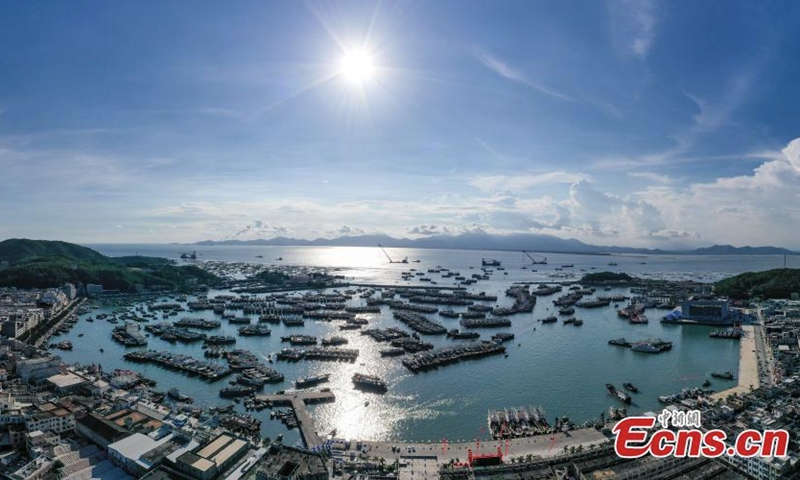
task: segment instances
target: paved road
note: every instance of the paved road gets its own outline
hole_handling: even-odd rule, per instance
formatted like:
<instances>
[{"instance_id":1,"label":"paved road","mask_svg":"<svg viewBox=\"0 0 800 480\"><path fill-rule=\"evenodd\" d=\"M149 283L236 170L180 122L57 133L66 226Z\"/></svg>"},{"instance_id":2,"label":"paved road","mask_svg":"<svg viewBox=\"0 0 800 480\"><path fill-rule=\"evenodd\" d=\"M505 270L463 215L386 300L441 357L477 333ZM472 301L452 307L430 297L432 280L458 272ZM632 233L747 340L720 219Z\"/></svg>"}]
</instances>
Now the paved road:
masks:
<instances>
[{"instance_id":1,"label":"paved road","mask_svg":"<svg viewBox=\"0 0 800 480\"><path fill-rule=\"evenodd\" d=\"M755 343L758 361L759 377L762 384L773 385L776 383L776 379L772 351L769 341L766 334L765 326L765 321L762 309L758 309L758 316L760 325L755 325Z\"/></svg>"}]
</instances>

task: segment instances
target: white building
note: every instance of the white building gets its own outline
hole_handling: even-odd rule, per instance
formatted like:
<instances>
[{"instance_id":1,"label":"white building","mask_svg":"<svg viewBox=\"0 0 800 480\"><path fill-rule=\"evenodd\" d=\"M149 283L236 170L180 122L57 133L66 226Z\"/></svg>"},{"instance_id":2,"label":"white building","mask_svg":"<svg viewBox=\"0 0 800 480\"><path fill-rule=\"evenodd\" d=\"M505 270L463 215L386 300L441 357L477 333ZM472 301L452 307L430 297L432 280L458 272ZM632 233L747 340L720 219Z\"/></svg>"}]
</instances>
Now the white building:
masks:
<instances>
[{"instance_id":1,"label":"white building","mask_svg":"<svg viewBox=\"0 0 800 480\"><path fill-rule=\"evenodd\" d=\"M21 378L23 382L35 381L39 381L61 372L63 364L59 356L48 355L41 357L18 360L16 364L16 372Z\"/></svg>"},{"instance_id":2,"label":"white building","mask_svg":"<svg viewBox=\"0 0 800 480\"><path fill-rule=\"evenodd\" d=\"M57 408L49 411L40 411L31 415L26 416L25 421L25 426L28 432L39 430L43 432L63 433L75 431L75 418L73 414L64 408Z\"/></svg>"}]
</instances>

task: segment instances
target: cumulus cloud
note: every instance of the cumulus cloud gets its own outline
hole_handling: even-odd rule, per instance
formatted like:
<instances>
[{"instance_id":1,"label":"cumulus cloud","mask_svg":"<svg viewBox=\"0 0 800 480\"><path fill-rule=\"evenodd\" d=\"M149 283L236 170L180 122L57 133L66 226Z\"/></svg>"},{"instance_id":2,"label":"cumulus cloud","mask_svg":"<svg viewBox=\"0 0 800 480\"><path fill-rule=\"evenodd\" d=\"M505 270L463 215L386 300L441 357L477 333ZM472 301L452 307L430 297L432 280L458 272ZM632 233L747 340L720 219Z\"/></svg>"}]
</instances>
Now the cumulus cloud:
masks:
<instances>
[{"instance_id":1,"label":"cumulus cloud","mask_svg":"<svg viewBox=\"0 0 800 480\"><path fill-rule=\"evenodd\" d=\"M447 234L452 233L448 227L431 224L424 224L411 227L407 229L407 233L418 235L430 235Z\"/></svg>"},{"instance_id":2,"label":"cumulus cloud","mask_svg":"<svg viewBox=\"0 0 800 480\"><path fill-rule=\"evenodd\" d=\"M277 236L286 234L290 231L283 226L277 225L273 225L261 220L254 220L237 231L232 238L249 237L261 238L264 236Z\"/></svg>"},{"instance_id":3,"label":"cumulus cloud","mask_svg":"<svg viewBox=\"0 0 800 480\"><path fill-rule=\"evenodd\" d=\"M346 225L342 225L340 228L333 230L327 230L325 233L328 235L350 236L353 235L362 235L366 232L360 228L350 227Z\"/></svg>"},{"instance_id":4,"label":"cumulus cloud","mask_svg":"<svg viewBox=\"0 0 800 480\"><path fill-rule=\"evenodd\" d=\"M795 230L786 226L800 223L800 138L792 141L772 159L763 163L753 170L751 174L719 178L713 182L693 184L684 189L662 187L647 189L644 194L661 212L671 225L679 225L683 230L700 232L701 237L715 242L724 241L741 245L772 243L781 246L798 246Z\"/></svg>"}]
</instances>

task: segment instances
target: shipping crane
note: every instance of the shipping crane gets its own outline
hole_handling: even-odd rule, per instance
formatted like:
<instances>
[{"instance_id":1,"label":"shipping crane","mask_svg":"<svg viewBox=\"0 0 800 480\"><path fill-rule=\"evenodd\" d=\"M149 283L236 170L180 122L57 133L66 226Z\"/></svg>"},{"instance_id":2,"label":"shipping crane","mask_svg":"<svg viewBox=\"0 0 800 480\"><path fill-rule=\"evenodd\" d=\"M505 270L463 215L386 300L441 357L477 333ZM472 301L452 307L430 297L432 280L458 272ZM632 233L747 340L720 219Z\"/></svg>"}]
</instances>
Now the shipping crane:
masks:
<instances>
[{"instance_id":1,"label":"shipping crane","mask_svg":"<svg viewBox=\"0 0 800 480\"><path fill-rule=\"evenodd\" d=\"M522 253L523 253L530 259L533 264L539 264L546 265L547 263L547 257L542 256L540 255L536 255L537 258L538 256L538 260L532 256L526 251L522 249Z\"/></svg>"},{"instance_id":2,"label":"shipping crane","mask_svg":"<svg viewBox=\"0 0 800 480\"><path fill-rule=\"evenodd\" d=\"M381 244L378 244L379 248L381 249L388 259L391 264L399 263L402 264L407 264L408 262L408 258L406 257L402 259L404 260L397 261L393 260L389 255Z\"/></svg>"}]
</instances>

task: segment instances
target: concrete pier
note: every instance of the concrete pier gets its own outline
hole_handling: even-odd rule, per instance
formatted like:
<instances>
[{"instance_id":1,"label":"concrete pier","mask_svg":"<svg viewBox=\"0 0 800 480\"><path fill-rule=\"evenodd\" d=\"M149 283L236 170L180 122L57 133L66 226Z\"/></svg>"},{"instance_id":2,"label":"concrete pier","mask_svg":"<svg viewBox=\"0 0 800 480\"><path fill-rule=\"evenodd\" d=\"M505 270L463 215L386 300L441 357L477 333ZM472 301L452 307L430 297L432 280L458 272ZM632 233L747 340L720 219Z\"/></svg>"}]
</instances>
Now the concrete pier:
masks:
<instances>
[{"instance_id":1,"label":"concrete pier","mask_svg":"<svg viewBox=\"0 0 800 480\"><path fill-rule=\"evenodd\" d=\"M285 394L259 395L255 396L257 401L269 402L274 405L287 405L292 407L298 420L298 424L302 438L307 448L311 448L323 443L322 439L315 430L314 423L306 407L308 404L332 402L336 400L333 391L320 392L294 392Z\"/></svg>"}]
</instances>

